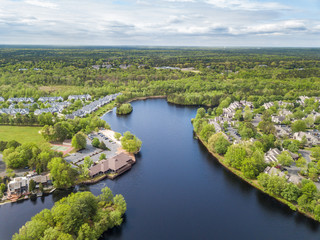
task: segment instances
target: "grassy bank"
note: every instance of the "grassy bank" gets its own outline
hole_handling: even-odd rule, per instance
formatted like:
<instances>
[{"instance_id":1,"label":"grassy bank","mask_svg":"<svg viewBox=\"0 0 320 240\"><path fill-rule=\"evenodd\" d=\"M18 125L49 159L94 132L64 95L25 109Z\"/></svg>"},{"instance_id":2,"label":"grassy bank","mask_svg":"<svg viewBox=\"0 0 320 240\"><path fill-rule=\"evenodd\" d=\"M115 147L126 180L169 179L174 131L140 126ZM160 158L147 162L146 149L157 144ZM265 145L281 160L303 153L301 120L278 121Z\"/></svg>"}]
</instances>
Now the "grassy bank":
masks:
<instances>
[{"instance_id":1,"label":"grassy bank","mask_svg":"<svg viewBox=\"0 0 320 240\"><path fill-rule=\"evenodd\" d=\"M258 182L257 180L253 180L245 177L242 172L232 167L227 165L223 156L221 156L218 154L211 151L206 143L196 134L197 138L206 148L211 154L213 156L217 159L219 163L223 166L229 171L236 175L244 181L246 182L257 189L275 199L281 203L286 205L291 209L294 211L297 211L305 216L317 221L314 216L314 215L304 211L299 205L295 204L292 203L286 200L266 191Z\"/></svg>"},{"instance_id":2,"label":"grassy bank","mask_svg":"<svg viewBox=\"0 0 320 240\"><path fill-rule=\"evenodd\" d=\"M45 141L44 139L39 132L41 129L41 127L32 127L12 126L0 126L0 140L5 141L15 140L21 143L26 143L31 142L40 143Z\"/></svg>"}]
</instances>

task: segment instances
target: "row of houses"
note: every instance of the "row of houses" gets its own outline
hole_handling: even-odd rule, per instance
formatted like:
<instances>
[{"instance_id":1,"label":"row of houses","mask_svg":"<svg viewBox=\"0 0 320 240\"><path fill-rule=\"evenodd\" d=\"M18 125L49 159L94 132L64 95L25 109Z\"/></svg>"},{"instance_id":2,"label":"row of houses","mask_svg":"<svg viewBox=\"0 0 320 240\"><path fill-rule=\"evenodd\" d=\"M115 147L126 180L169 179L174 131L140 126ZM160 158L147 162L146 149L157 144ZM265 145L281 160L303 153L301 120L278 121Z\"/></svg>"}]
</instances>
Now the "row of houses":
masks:
<instances>
[{"instance_id":1,"label":"row of houses","mask_svg":"<svg viewBox=\"0 0 320 240\"><path fill-rule=\"evenodd\" d=\"M49 175L42 175L28 174L27 176L23 177L17 177L10 181L7 186L8 188L7 193L9 197L14 194L16 195L27 194L29 191L29 185L31 180L33 180L36 184L36 189L39 188L39 183L43 184L43 186L47 186L51 184L51 179L50 181Z\"/></svg>"},{"instance_id":2,"label":"row of houses","mask_svg":"<svg viewBox=\"0 0 320 240\"><path fill-rule=\"evenodd\" d=\"M69 101L74 100L81 100L90 101L92 99L91 95L87 94L83 95L70 95L68 98Z\"/></svg>"},{"instance_id":3,"label":"row of houses","mask_svg":"<svg viewBox=\"0 0 320 240\"><path fill-rule=\"evenodd\" d=\"M34 98L32 97L27 97L25 98L9 98L7 101L10 103L14 103L25 102L29 102L33 103L34 102Z\"/></svg>"},{"instance_id":4,"label":"row of houses","mask_svg":"<svg viewBox=\"0 0 320 240\"><path fill-rule=\"evenodd\" d=\"M75 118L76 117L85 117L86 115L91 113L97 110L101 107L107 104L116 99L116 97L120 95L122 93L115 93L117 94L108 95L98 100L94 101L80 109L72 113L67 115L66 118L71 119Z\"/></svg>"},{"instance_id":5,"label":"row of houses","mask_svg":"<svg viewBox=\"0 0 320 240\"><path fill-rule=\"evenodd\" d=\"M10 103L28 102L32 103L36 101L35 100L33 97L24 97L22 98L9 98L7 101ZM64 101L63 97L62 96L59 96L55 97L40 97L38 100L38 101L43 103L48 102L55 102ZM68 96L68 100L78 100L78 99L87 101L92 99L91 95L87 94L83 95L72 95ZM0 97L0 102L5 102L5 99L2 97Z\"/></svg>"},{"instance_id":6,"label":"row of houses","mask_svg":"<svg viewBox=\"0 0 320 240\"><path fill-rule=\"evenodd\" d=\"M64 99L60 96L57 97L41 97L37 100L41 102L49 104L52 106L46 108L40 109L36 109L34 113L36 115L40 115L43 113L62 113L63 109L71 105L71 102L62 100ZM108 95L85 106L81 109L72 113L74 114L67 115L67 118L82 117L95 111L102 106L114 100L120 93ZM22 102L32 102L30 103L25 103L24 106L27 107L32 107L34 103L34 98L11 98L7 100L12 104L8 108L4 108L0 109L0 114L4 114L15 115L18 113L23 114L21 115L29 114L29 109L27 108L19 109L21 108L15 108L16 105L13 103ZM70 100L82 100L87 101L92 99L91 95L87 94L83 95L71 95L67 98ZM4 102L5 100L1 96L0 101Z\"/></svg>"},{"instance_id":7,"label":"row of houses","mask_svg":"<svg viewBox=\"0 0 320 240\"><path fill-rule=\"evenodd\" d=\"M48 102L55 102L64 101L63 97L60 96L56 97L41 97L37 100L43 103Z\"/></svg>"},{"instance_id":8,"label":"row of houses","mask_svg":"<svg viewBox=\"0 0 320 240\"><path fill-rule=\"evenodd\" d=\"M114 157L107 159L103 160L89 168L89 173L90 177L94 177L100 174L111 173L121 174L126 171L129 170L134 162L132 158L127 154L123 153L120 153L120 154Z\"/></svg>"},{"instance_id":9,"label":"row of houses","mask_svg":"<svg viewBox=\"0 0 320 240\"><path fill-rule=\"evenodd\" d=\"M29 110L28 108L22 109L16 108L18 109L14 108L1 108L0 110L0 114L2 114L15 115L19 113L19 114L24 115L29 114Z\"/></svg>"}]
</instances>

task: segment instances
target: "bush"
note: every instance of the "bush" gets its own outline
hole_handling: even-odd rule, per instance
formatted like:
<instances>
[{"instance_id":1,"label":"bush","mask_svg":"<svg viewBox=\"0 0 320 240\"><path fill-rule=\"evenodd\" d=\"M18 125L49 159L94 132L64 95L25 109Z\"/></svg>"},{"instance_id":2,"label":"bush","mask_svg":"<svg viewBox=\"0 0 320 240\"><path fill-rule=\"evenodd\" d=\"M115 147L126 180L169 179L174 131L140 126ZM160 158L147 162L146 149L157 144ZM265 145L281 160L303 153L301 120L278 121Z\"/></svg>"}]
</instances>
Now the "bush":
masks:
<instances>
[{"instance_id":1,"label":"bush","mask_svg":"<svg viewBox=\"0 0 320 240\"><path fill-rule=\"evenodd\" d=\"M95 148L99 148L100 142L98 138L94 138L92 141L92 146L97 147Z\"/></svg>"}]
</instances>

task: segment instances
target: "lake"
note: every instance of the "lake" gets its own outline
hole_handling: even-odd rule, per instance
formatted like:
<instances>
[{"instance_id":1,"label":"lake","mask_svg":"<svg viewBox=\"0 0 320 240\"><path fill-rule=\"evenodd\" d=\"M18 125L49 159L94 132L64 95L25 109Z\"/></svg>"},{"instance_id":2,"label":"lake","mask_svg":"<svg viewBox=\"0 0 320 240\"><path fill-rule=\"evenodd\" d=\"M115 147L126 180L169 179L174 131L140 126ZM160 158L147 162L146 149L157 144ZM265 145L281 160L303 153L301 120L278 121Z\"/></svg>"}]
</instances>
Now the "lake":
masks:
<instances>
[{"instance_id":1,"label":"lake","mask_svg":"<svg viewBox=\"0 0 320 240\"><path fill-rule=\"evenodd\" d=\"M195 116L197 107L185 107L169 104L163 99L151 99L133 102L133 111L130 115L117 117L114 111L101 117L108 122L113 130L120 132L130 131L141 139L143 143L141 151L137 156L137 163L126 173L115 180L106 180L86 188L97 196L102 188L108 185L115 194L120 193L124 196L127 202L127 210L124 223L120 227L105 233L105 239L275 239L319 239L320 235L319 224L297 213L247 184L221 166L193 136L192 126L190 120ZM0 206L0 239L7 239L35 214L44 208L51 208L54 202L66 193L58 192L43 199L38 198L36 202L28 201Z\"/></svg>"}]
</instances>

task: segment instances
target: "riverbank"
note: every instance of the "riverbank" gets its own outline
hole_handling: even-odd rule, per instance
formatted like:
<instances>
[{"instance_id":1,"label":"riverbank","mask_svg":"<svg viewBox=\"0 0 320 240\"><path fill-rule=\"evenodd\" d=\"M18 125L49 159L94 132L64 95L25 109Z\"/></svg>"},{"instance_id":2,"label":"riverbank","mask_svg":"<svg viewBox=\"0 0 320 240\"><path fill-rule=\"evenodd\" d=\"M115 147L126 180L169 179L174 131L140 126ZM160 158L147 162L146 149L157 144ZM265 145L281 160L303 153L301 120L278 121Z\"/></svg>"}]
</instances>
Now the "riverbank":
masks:
<instances>
[{"instance_id":1,"label":"riverbank","mask_svg":"<svg viewBox=\"0 0 320 240\"><path fill-rule=\"evenodd\" d=\"M217 159L220 164L226 169L234 174L241 179L249 184L253 187L265 194L273 198L279 202L287 206L292 210L298 212L303 215L317 222L318 222L312 214L306 212L299 206L279 197L264 190L262 186L261 187L257 181L258 180L252 180L247 178L243 175L241 171L238 170L227 165L224 161L224 157L218 154L211 151L206 143L199 137L197 133L193 133L195 134L197 138L206 149L213 157Z\"/></svg>"},{"instance_id":2,"label":"riverbank","mask_svg":"<svg viewBox=\"0 0 320 240\"><path fill-rule=\"evenodd\" d=\"M165 99L168 97L165 95L159 95L157 96L152 96L140 97L136 97L129 100L124 103L128 103L141 100L154 99Z\"/></svg>"}]
</instances>

